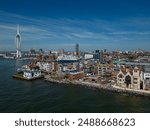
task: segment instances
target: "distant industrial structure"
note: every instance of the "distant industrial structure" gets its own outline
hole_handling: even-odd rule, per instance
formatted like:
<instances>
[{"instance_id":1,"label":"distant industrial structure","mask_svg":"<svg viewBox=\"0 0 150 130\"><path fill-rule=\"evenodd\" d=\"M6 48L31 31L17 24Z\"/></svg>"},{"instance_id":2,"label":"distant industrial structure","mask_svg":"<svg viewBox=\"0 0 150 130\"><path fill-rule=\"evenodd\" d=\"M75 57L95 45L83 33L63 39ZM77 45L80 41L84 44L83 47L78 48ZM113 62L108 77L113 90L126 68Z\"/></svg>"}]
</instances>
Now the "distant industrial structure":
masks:
<instances>
[{"instance_id":1,"label":"distant industrial structure","mask_svg":"<svg viewBox=\"0 0 150 130\"><path fill-rule=\"evenodd\" d=\"M17 50L16 54L16 58L19 59L21 58L21 36L19 30L19 25L17 25L17 29L16 40L16 50Z\"/></svg>"}]
</instances>

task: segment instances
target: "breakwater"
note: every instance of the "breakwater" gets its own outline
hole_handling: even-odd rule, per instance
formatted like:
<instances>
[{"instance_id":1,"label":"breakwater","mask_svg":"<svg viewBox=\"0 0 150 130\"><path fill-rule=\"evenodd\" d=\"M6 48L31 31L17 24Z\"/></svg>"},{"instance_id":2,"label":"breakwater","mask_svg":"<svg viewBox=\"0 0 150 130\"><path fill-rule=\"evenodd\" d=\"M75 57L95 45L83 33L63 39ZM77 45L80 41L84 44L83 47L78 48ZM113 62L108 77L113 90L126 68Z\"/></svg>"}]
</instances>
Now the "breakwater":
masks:
<instances>
[{"instance_id":1,"label":"breakwater","mask_svg":"<svg viewBox=\"0 0 150 130\"><path fill-rule=\"evenodd\" d=\"M94 89L100 89L116 93L129 95L131 96L135 96L146 97L150 98L150 91L142 90L138 90L123 88L117 87L119 86L111 85L111 83L105 84L101 84L89 82L87 82L76 80L71 81L66 79L62 79L60 80L49 77L51 76L46 75L45 78L46 81L57 83L62 84L70 84L74 85L81 86Z\"/></svg>"}]
</instances>

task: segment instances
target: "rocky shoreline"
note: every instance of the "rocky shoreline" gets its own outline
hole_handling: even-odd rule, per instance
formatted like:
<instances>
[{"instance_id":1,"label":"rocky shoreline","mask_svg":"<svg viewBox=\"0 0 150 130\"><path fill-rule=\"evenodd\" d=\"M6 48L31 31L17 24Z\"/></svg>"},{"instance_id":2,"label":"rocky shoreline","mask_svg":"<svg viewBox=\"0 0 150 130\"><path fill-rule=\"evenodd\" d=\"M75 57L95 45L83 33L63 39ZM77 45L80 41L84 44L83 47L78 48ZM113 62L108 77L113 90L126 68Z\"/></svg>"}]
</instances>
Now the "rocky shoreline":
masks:
<instances>
[{"instance_id":1,"label":"rocky shoreline","mask_svg":"<svg viewBox=\"0 0 150 130\"><path fill-rule=\"evenodd\" d=\"M68 84L77 85L89 88L95 89L99 89L104 90L115 93L124 94L132 96L135 96L146 97L150 98L150 91L142 90L136 90L130 89L120 88L116 86L109 84L111 83L105 84L100 84L88 82L80 81L73 80L75 81L70 81L65 79L59 80L48 77L50 76L45 76L45 80L50 82L62 84Z\"/></svg>"}]
</instances>

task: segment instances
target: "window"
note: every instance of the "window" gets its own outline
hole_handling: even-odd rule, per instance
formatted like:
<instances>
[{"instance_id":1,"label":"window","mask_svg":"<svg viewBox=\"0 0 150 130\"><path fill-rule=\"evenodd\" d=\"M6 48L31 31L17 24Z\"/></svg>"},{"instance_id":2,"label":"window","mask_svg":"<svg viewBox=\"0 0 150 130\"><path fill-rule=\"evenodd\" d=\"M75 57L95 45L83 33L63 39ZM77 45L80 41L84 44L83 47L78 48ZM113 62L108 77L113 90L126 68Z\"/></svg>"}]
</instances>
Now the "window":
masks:
<instances>
[{"instance_id":1,"label":"window","mask_svg":"<svg viewBox=\"0 0 150 130\"><path fill-rule=\"evenodd\" d=\"M134 81L133 83L136 84L138 83Z\"/></svg>"}]
</instances>

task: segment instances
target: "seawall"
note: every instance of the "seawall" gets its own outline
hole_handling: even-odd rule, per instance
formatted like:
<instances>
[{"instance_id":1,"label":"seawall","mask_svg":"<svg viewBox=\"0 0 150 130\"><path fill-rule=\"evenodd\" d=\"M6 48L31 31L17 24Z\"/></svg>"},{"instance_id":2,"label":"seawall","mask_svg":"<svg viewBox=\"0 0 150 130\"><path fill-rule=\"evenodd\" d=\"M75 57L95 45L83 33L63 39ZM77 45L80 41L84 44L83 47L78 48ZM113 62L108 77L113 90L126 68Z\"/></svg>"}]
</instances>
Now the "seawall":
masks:
<instances>
[{"instance_id":1,"label":"seawall","mask_svg":"<svg viewBox=\"0 0 150 130\"><path fill-rule=\"evenodd\" d=\"M45 76L45 80L51 82L62 84L69 84L81 86L94 89L99 89L108 91L116 93L129 95L131 96L135 96L146 97L150 98L150 91L142 90L136 90L123 88L119 88L118 86L111 85L110 83L108 84L101 84L88 82L80 81L75 81L77 80L70 81L65 79L59 80L53 79L47 76Z\"/></svg>"}]
</instances>

